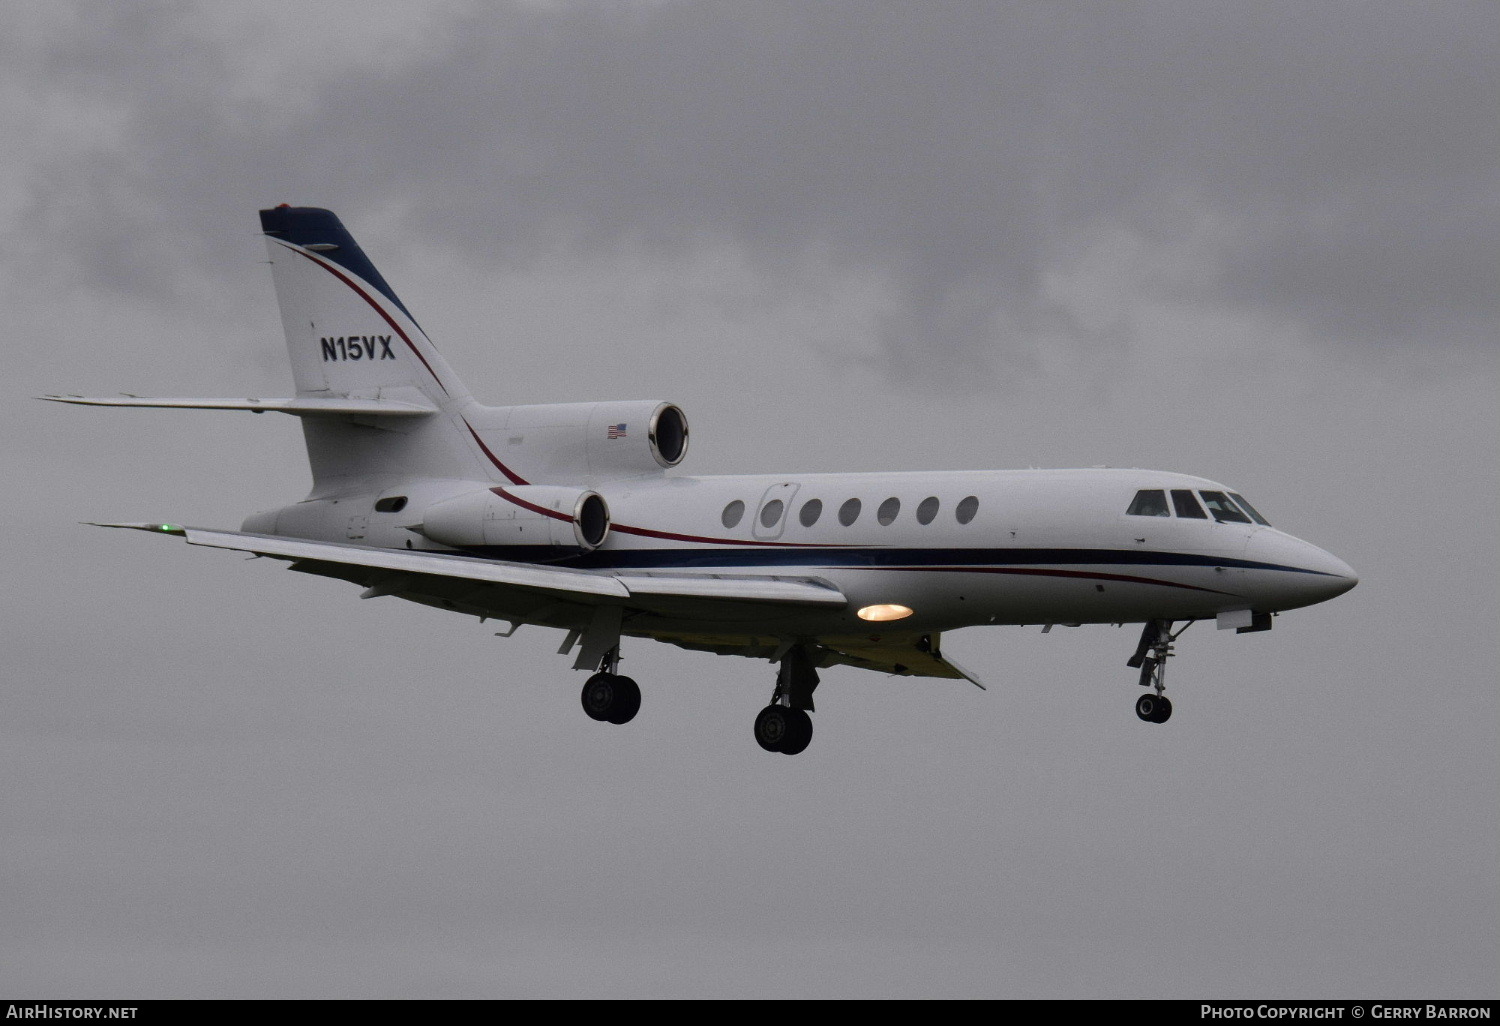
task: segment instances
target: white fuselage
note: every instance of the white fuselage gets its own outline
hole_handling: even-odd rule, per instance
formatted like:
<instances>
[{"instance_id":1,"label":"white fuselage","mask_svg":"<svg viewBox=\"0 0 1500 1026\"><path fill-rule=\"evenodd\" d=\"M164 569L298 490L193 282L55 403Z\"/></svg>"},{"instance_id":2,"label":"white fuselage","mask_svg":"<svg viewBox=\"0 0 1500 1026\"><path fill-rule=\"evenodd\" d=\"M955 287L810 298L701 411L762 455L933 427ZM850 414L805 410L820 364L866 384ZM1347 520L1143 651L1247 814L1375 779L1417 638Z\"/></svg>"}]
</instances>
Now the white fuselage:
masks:
<instances>
[{"instance_id":1,"label":"white fuselage","mask_svg":"<svg viewBox=\"0 0 1500 1026\"><path fill-rule=\"evenodd\" d=\"M1125 512L1139 489L1228 491L1212 481L1174 473L1128 469L986 471L705 476L644 475L590 483L607 501L613 522L606 542L592 552L544 544L469 549L489 558L637 574L688 569L728 574L822 578L850 598L846 610L789 612L779 621L725 619L723 610L706 619L687 603L676 618L654 620L643 633L686 631L725 633L777 631L816 634L878 633L887 629L934 631L981 624L1112 623L1210 618L1229 610L1279 611L1323 601L1351 588L1357 579L1348 565L1315 546L1268 526L1165 515L1132 515ZM382 480L380 490L315 499L247 520L247 531L424 551L455 551L417 534L423 509L467 491L496 488L493 481L417 478ZM898 604L913 612L895 623L873 623L859 618L861 608ZM399 493L408 499L399 512L376 512L375 502Z\"/></svg>"}]
</instances>

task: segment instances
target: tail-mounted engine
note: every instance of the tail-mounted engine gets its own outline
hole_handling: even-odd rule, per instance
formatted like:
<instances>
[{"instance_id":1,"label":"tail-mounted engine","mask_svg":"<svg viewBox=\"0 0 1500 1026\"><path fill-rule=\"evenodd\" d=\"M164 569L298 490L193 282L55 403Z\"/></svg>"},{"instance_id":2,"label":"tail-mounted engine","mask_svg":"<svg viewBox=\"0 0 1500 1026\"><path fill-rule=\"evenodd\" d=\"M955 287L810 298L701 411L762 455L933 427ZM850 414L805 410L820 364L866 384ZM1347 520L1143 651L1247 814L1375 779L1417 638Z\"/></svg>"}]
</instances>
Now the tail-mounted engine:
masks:
<instances>
[{"instance_id":1,"label":"tail-mounted engine","mask_svg":"<svg viewBox=\"0 0 1500 1026\"><path fill-rule=\"evenodd\" d=\"M417 530L432 541L461 548L540 546L589 551L604 543L610 528L610 513L603 497L591 490L548 485L503 486L469 493L429 506Z\"/></svg>"},{"instance_id":2,"label":"tail-mounted engine","mask_svg":"<svg viewBox=\"0 0 1500 1026\"><path fill-rule=\"evenodd\" d=\"M530 481L575 482L580 480L658 474L681 463L688 450L688 422L681 409L672 403L652 400L518 406L485 410L472 425L488 447Z\"/></svg>"}]
</instances>

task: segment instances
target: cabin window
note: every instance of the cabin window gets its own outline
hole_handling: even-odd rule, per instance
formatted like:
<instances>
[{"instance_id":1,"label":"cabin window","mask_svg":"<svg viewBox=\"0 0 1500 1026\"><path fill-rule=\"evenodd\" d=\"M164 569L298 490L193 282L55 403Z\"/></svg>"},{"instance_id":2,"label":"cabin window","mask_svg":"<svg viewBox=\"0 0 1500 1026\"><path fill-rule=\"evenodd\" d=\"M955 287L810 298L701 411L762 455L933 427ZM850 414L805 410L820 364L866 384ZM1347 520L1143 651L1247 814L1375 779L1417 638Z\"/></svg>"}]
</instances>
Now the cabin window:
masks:
<instances>
[{"instance_id":1,"label":"cabin window","mask_svg":"<svg viewBox=\"0 0 1500 1026\"><path fill-rule=\"evenodd\" d=\"M1271 526L1267 520L1238 493L1229 493L1230 497L1237 503L1239 507L1253 519L1257 523L1263 526Z\"/></svg>"},{"instance_id":2,"label":"cabin window","mask_svg":"<svg viewBox=\"0 0 1500 1026\"><path fill-rule=\"evenodd\" d=\"M877 520L882 526L892 524L899 514L901 504L899 498L891 497L881 503L877 511Z\"/></svg>"},{"instance_id":3,"label":"cabin window","mask_svg":"<svg viewBox=\"0 0 1500 1026\"><path fill-rule=\"evenodd\" d=\"M1209 511L1218 522L1249 523L1252 521L1223 493L1214 491L1201 491L1200 495Z\"/></svg>"},{"instance_id":4,"label":"cabin window","mask_svg":"<svg viewBox=\"0 0 1500 1026\"><path fill-rule=\"evenodd\" d=\"M970 495L959 501L955 509L955 518L959 524L968 524L973 520L979 507L979 501L976 496Z\"/></svg>"},{"instance_id":5,"label":"cabin window","mask_svg":"<svg viewBox=\"0 0 1500 1026\"><path fill-rule=\"evenodd\" d=\"M1127 511L1127 515L1166 517L1170 515L1167 505L1165 491L1160 489L1138 491Z\"/></svg>"},{"instance_id":6,"label":"cabin window","mask_svg":"<svg viewBox=\"0 0 1500 1026\"><path fill-rule=\"evenodd\" d=\"M802 505L799 515L799 521L805 527L813 527L820 517L822 510L822 502L818 499L811 499Z\"/></svg>"},{"instance_id":7,"label":"cabin window","mask_svg":"<svg viewBox=\"0 0 1500 1026\"><path fill-rule=\"evenodd\" d=\"M726 528L734 528L740 523L747 507L743 501L738 499L729 503L724 509L721 516L721 521Z\"/></svg>"},{"instance_id":8,"label":"cabin window","mask_svg":"<svg viewBox=\"0 0 1500 1026\"><path fill-rule=\"evenodd\" d=\"M375 512L398 512L405 508L409 499L405 496L389 496L377 500L374 506Z\"/></svg>"},{"instance_id":9,"label":"cabin window","mask_svg":"<svg viewBox=\"0 0 1500 1026\"><path fill-rule=\"evenodd\" d=\"M838 518L841 525L850 527L858 519L862 506L861 500L857 498L851 498L843 503L839 509Z\"/></svg>"},{"instance_id":10,"label":"cabin window","mask_svg":"<svg viewBox=\"0 0 1500 1026\"><path fill-rule=\"evenodd\" d=\"M1187 489L1177 489L1170 492L1177 518L1207 519L1207 515L1197 501L1191 490Z\"/></svg>"},{"instance_id":11,"label":"cabin window","mask_svg":"<svg viewBox=\"0 0 1500 1026\"><path fill-rule=\"evenodd\" d=\"M940 503L939 498L930 496L922 501L919 505L916 512L916 518L919 524L926 525L931 523L939 513Z\"/></svg>"},{"instance_id":12,"label":"cabin window","mask_svg":"<svg viewBox=\"0 0 1500 1026\"><path fill-rule=\"evenodd\" d=\"M760 512L759 518L761 525L765 528L772 528L780 521L784 508L784 502L779 499L772 499L763 506Z\"/></svg>"}]
</instances>

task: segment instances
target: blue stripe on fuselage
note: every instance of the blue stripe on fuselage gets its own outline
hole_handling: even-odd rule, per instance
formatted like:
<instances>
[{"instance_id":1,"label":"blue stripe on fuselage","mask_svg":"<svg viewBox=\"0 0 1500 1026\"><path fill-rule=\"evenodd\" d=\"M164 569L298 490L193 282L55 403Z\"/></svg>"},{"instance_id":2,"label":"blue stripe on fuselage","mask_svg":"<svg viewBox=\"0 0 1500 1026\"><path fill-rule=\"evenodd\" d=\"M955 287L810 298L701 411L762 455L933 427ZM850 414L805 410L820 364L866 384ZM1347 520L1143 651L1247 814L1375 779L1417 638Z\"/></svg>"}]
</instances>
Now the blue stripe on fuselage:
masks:
<instances>
[{"instance_id":1,"label":"blue stripe on fuselage","mask_svg":"<svg viewBox=\"0 0 1500 1026\"><path fill-rule=\"evenodd\" d=\"M454 553L514 562L536 563L573 568L607 570L730 567L750 570L762 568L968 568L981 569L991 567L1104 565L1120 567L1175 566L1266 570L1326 576L1324 572L1306 568L1203 554L1106 549L1013 548L1009 549L899 548L665 548L611 549L554 556L556 550L538 546L481 547Z\"/></svg>"}]
</instances>

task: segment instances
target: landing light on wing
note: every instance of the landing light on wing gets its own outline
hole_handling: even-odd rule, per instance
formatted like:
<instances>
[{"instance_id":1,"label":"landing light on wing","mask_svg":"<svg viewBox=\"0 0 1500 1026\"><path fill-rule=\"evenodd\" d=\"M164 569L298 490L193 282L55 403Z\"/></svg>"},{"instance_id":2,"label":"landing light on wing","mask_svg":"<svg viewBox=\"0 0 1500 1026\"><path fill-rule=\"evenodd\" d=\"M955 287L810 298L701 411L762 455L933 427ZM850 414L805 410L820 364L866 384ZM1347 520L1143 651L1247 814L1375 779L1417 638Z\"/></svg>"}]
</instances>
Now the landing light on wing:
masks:
<instances>
[{"instance_id":1,"label":"landing light on wing","mask_svg":"<svg viewBox=\"0 0 1500 1026\"><path fill-rule=\"evenodd\" d=\"M883 622L899 620L910 616L914 613L911 608L897 604L876 604L861 608L856 612L859 617L868 621Z\"/></svg>"}]
</instances>

